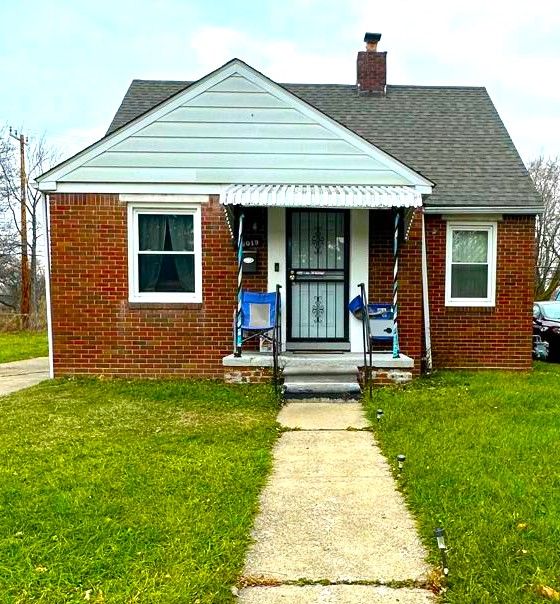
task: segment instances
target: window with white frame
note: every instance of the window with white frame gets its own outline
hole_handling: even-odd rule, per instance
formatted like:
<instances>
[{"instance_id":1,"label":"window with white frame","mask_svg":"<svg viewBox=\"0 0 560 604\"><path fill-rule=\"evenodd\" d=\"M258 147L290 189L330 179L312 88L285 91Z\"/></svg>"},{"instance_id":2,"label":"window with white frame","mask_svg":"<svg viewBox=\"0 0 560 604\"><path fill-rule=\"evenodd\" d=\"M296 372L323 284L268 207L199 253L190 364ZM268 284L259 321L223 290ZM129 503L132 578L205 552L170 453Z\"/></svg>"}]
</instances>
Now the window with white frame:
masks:
<instances>
[{"instance_id":1,"label":"window with white frame","mask_svg":"<svg viewBox=\"0 0 560 604\"><path fill-rule=\"evenodd\" d=\"M447 222L446 268L446 306L495 306L496 274L497 223L471 223Z\"/></svg>"},{"instance_id":2,"label":"window with white frame","mask_svg":"<svg viewBox=\"0 0 560 604\"><path fill-rule=\"evenodd\" d=\"M156 302L165 303L202 301L202 262L200 212L200 207L156 207L141 204L129 206L129 300L135 302Z\"/></svg>"}]
</instances>

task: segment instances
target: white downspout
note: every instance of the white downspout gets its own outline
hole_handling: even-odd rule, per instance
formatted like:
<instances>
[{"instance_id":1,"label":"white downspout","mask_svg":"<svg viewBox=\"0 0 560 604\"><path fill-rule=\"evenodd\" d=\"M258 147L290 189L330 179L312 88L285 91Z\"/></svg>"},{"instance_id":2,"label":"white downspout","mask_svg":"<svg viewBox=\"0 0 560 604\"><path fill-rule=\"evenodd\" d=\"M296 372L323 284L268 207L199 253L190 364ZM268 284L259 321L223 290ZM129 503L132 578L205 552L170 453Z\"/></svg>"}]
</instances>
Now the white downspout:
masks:
<instances>
[{"instance_id":1,"label":"white downspout","mask_svg":"<svg viewBox=\"0 0 560 604\"><path fill-rule=\"evenodd\" d=\"M427 372L431 372L433 367L432 358L431 342L429 301L428 286L427 257L425 219L424 208L422 208L422 282L424 326L425 339L426 357L426 366Z\"/></svg>"},{"instance_id":2,"label":"white downspout","mask_svg":"<svg viewBox=\"0 0 560 604\"><path fill-rule=\"evenodd\" d=\"M46 299L47 321L48 336L49 358L49 375L51 379L54 378L54 363L53 340L52 318L51 295L51 285L50 281L51 273L51 256L50 233L50 211L48 198L48 194L43 194L45 225L46 256L45 275L45 289Z\"/></svg>"}]
</instances>

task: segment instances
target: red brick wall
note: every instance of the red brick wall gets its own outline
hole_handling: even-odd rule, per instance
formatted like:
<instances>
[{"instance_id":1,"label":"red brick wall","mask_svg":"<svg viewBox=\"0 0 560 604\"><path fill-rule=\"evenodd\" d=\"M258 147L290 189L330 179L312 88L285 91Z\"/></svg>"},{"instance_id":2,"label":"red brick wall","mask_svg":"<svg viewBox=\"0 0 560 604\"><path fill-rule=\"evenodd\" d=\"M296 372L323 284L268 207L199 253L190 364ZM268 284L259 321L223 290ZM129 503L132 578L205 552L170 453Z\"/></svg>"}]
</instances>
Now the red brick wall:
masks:
<instances>
[{"instance_id":1,"label":"red brick wall","mask_svg":"<svg viewBox=\"0 0 560 604\"><path fill-rule=\"evenodd\" d=\"M421 214L419 210L414 215L409 229L408 238L402 245L399 263L399 331L400 346L403 353L413 358L415 362L413 373L419 375L421 368L421 360L423 352L423 323L421 261L421 239L422 235L421 220Z\"/></svg>"},{"instance_id":2,"label":"red brick wall","mask_svg":"<svg viewBox=\"0 0 560 604\"><path fill-rule=\"evenodd\" d=\"M235 306L236 278L236 256L222 210L215 196L202 209L203 266L203 304L155 305L129 304L128 299L127 234L126 206L114 195L57 194L50 196L52 251L52 299L55 375L92 374L142 376L200 376L221 378L223 374L221 358L232 350L232 313Z\"/></svg>"},{"instance_id":3,"label":"red brick wall","mask_svg":"<svg viewBox=\"0 0 560 604\"><path fill-rule=\"evenodd\" d=\"M243 280L243 288L252 291L263 292L267 291L268 278L267 255L267 212L265 208L246 208L244 211L244 229L246 234L244 238L247 241L256 240L260 241L258 247L247 249L255 249L257 252L257 272L253 274L245 274Z\"/></svg>"},{"instance_id":4,"label":"red brick wall","mask_svg":"<svg viewBox=\"0 0 560 604\"><path fill-rule=\"evenodd\" d=\"M268 283L267 248L267 212L265 208L244 208L244 230L245 234L244 239L247 242L258 240L259 244L257 247L247 247L247 249L257 250L257 272L252 274L244 274L243 279L243 289L250 291L261 292L266 292ZM259 350L259 339L255 338L248 341L244 346L245 350Z\"/></svg>"},{"instance_id":5,"label":"red brick wall","mask_svg":"<svg viewBox=\"0 0 560 604\"><path fill-rule=\"evenodd\" d=\"M399 261L399 340L401 351L415 360L414 373L420 372L422 351L422 293L421 270L421 215L417 212L412 221L407 240L402 243ZM370 302L391 302L393 295L393 213L385 210L370 211L370 245L369 290L368 297ZM387 349L392 344L384 343L376 346L377 349Z\"/></svg>"},{"instance_id":6,"label":"red brick wall","mask_svg":"<svg viewBox=\"0 0 560 604\"><path fill-rule=\"evenodd\" d=\"M393 222L392 213L388 211L372 210L370 214L370 224L369 228L370 238L369 288L368 297L371 302L388 302L392 300L393 273Z\"/></svg>"},{"instance_id":7,"label":"red brick wall","mask_svg":"<svg viewBox=\"0 0 560 604\"><path fill-rule=\"evenodd\" d=\"M497 275L496 308L462 308L445 306L445 268L446 222L437 216L426 216L432 347L434 367L489 367L519 369L529 369L531 365L532 310L534 277L534 233L535 223L533 216L505 216L503 220L498 222Z\"/></svg>"},{"instance_id":8,"label":"red brick wall","mask_svg":"<svg viewBox=\"0 0 560 604\"><path fill-rule=\"evenodd\" d=\"M223 377L222 357L230 353L232 346L232 315L236 302L236 255L217 196L202 206L203 264L203 304L155 305L129 304L128 297L126 206L115 195L57 194L50 196L52 248L52 299L55 374L94 374L138 376L186 376ZM439 367L504 367L525 369L531 366L531 313L533 284L534 222L533 217L506 217L498 226L497 308L447 308L444 304L446 223L438 217L427 216L427 231L434 366ZM417 213L401 250L399 283L401 351L415 359L415 374L419 371L423 347L421 269L421 219ZM369 299L373 301L390 301L392 297L392 213L384 211L370 212L370 276ZM257 234L261 239L257 275L244 277L247 289L264 291L266 287L266 216L261 210L248 214L247 226L257 223Z\"/></svg>"}]
</instances>

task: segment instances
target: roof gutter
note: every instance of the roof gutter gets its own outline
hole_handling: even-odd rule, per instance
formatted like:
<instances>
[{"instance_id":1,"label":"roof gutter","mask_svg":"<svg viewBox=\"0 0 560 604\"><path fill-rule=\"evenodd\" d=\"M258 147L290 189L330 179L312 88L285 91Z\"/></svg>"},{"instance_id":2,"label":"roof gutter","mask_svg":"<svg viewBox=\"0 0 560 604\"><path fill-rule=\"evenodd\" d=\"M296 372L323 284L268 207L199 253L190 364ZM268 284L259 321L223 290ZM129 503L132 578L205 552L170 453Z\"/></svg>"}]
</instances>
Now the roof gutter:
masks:
<instances>
[{"instance_id":1,"label":"roof gutter","mask_svg":"<svg viewBox=\"0 0 560 604\"><path fill-rule=\"evenodd\" d=\"M48 339L49 359L49 377L54 379L54 359L53 336L52 315L51 292L51 250L50 227L50 211L48 195L43 193L43 198L45 222L45 237L46 255L45 278L45 285L47 320Z\"/></svg>"},{"instance_id":2,"label":"roof gutter","mask_svg":"<svg viewBox=\"0 0 560 604\"><path fill-rule=\"evenodd\" d=\"M39 182L35 180L30 183L33 188L40 191L44 193L51 192L55 192L57 189L57 181L51 181Z\"/></svg>"}]
</instances>

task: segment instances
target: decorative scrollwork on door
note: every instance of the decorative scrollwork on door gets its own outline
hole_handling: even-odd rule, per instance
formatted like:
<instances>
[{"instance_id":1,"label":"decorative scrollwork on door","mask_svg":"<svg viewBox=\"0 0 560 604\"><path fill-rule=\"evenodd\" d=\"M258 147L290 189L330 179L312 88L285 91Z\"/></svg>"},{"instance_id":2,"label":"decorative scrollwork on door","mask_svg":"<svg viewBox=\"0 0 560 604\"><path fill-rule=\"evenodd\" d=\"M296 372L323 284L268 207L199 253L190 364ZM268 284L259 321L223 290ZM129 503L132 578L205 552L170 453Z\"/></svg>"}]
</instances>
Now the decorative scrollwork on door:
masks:
<instances>
[{"instance_id":1,"label":"decorative scrollwork on door","mask_svg":"<svg viewBox=\"0 0 560 604\"><path fill-rule=\"evenodd\" d=\"M325 243L325 237L323 232L318 225L316 231L313 233L311 241L317 255L319 255Z\"/></svg>"},{"instance_id":2,"label":"decorative scrollwork on door","mask_svg":"<svg viewBox=\"0 0 560 604\"><path fill-rule=\"evenodd\" d=\"M322 296L315 296L314 300L314 304L311 310L313 316L316 323L322 323L324 318L325 309Z\"/></svg>"}]
</instances>

